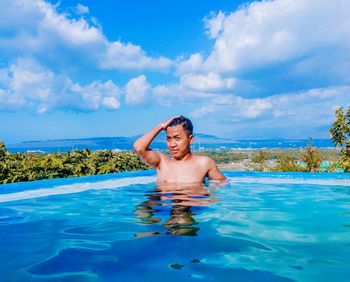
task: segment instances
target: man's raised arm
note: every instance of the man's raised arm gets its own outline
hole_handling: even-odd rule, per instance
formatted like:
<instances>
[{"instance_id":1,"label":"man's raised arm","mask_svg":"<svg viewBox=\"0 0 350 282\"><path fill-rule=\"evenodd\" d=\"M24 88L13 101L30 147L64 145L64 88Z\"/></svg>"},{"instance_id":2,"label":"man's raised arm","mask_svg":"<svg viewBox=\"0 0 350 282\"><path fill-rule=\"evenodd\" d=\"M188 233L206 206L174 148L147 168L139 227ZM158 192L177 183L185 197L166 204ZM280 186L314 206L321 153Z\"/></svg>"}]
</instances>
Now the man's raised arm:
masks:
<instances>
[{"instance_id":1,"label":"man's raised arm","mask_svg":"<svg viewBox=\"0 0 350 282\"><path fill-rule=\"evenodd\" d=\"M156 152L151 150L148 148L151 143L154 139L161 131L166 129L167 125L175 118L173 117L165 122L158 125L148 132L146 133L137 140L135 142L133 145L134 151L135 151L137 155L141 157L143 161L156 168L159 164L161 160L160 154Z\"/></svg>"}]
</instances>

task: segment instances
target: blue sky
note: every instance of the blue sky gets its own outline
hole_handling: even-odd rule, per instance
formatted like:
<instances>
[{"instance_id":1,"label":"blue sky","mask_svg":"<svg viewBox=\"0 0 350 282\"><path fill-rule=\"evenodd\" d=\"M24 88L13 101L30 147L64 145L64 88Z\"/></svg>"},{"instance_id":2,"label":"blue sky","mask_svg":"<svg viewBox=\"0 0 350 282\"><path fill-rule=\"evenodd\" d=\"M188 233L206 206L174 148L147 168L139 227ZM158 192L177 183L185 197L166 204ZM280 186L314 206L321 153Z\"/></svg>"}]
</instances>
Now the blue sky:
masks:
<instances>
[{"instance_id":1,"label":"blue sky","mask_svg":"<svg viewBox=\"0 0 350 282\"><path fill-rule=\"evenodd\" d=\"M308 138L327 138L336 107L350 106L350 2L343 0L313 0L237 1L187 0L169 1L63 0L59 1L27 0L0 0L0 139L10 143L26 140L38 140L106 136L129 136L142 133L172 116L182 114L191 118L196 131L233 139Z\"/></svg>"}]
</instances>

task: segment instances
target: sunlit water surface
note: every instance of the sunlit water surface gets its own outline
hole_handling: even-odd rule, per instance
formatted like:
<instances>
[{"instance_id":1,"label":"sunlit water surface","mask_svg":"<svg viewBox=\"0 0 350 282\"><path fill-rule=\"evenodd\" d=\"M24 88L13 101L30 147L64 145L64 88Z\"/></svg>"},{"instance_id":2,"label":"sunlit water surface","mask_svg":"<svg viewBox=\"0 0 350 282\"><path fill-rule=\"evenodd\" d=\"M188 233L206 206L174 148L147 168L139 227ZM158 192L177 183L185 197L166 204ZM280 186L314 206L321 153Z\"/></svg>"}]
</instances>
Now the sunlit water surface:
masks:
<instances>
[{"instance_id":1,"label":"sunlit water surface","mask_svg":"<svg viewBox=\"0 0 350 282\"><path fill-rule=\"evenodd\" d=\"M350 281L350 177L345 174L331 174L224 172L230 179L227 184L219 186L214 183L202 185L156 185L153 171L13 184L0 186L0 281L206 281Z\"/></svg>"}]
</instances>

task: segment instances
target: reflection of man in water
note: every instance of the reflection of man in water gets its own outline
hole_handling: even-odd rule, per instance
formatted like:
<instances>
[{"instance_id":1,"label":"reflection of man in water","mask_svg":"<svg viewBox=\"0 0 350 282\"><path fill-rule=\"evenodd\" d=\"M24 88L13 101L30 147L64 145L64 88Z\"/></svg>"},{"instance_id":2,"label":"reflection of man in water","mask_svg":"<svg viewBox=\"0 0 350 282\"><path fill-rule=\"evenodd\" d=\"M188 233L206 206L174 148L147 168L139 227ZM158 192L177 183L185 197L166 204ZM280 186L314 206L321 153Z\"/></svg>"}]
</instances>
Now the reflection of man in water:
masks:
<instances>
[{"instance_id":1,"label":"reflection of man in water","mask_svg":"<svg viewBox=\"0 0 350 282\"><path fill-rule=\"evenodd\" d=\"M134 150L145 162L156 168L157 172L158 182L198 183L203 181L207 177L214 180L226 180L226 177L220 173L216 164L211 158L204 156L198 156L192 155L190 147L194 140L192 124L190 120L182 116L172 118L165 122L160 124L139 138L134 144ZM153 140L162 130L166 130L166 140L167 146L172 157L170 158L165 154L153 151L148 148Z\"/></svg>"},{"instance_id":2,"label":"reflection of man in water","mask_svg":"<svg viewBox=\"0 0 350 282\"><path fill-rule=\"evenodd\" d=\"M197 223L193 217L194 214L192 210L191 211L192 206L205 206L214 200L208 197L209 193L202 183L194 184L184 184L180 185L176 184L169 184L159 183L155 192L148 195L149 199L138 206L135 212L137 218L141 219L141 222L145 224L153 224L161 222L163 220L157 215L160 215L160 206L171 206L170 211L170 217L162 225L167 228L166 233L171 235L190 236L196 236L199 229L199 227L195 226ZM160 235L159 231L146 233L136 234L137 237Z\"/></svg>"}]
</instances>

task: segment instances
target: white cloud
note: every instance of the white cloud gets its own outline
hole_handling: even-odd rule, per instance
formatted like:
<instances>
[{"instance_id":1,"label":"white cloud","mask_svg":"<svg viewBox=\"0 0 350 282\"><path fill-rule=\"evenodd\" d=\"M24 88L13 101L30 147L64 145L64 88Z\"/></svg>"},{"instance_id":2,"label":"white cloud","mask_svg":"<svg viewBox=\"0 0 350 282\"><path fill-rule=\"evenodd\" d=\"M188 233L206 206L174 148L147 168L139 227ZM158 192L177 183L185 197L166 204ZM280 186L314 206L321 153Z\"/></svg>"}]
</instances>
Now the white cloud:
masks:
<instances>
[{"instance_id":1,"label":"white cloud","mask_svg":"<svg viewBox=\"0 0 350 282\"><path fill-rule=\"evenodd\" d=\"M129 44L124 44L120 42L113 42L108 45L106 52L101 61L99 65L101 68L108 69L147 69L151 70L158 69L166 69L171 66L172 61L163 57L157 58L153 58L147 57L146 53L138 46L128 43Z\"/></svg>"},{"instance_id":2,"label":"white cloud","mask_svg":"<svg viewBox=\"0 0 350 282\"><path fill-rule=\"evenodd\" d=\"M209 129L220 128L220 133L215 133L239 139L250 138L279 138L302 139L310 137L315 138L329 138L328 132L334 119L334 112L337 107L350 105L350 86L336 86L338 87L317 88L301 92L291 92L258 99L250 99L229 95L218 95L214 98L206 101L206 105L198 106L197 110L193 111L190 115L198 125Z\"/></svg>"},{"instance_id":3,"label":"white cloud","mask_svg":"<svg viewBox=\"0 0 350 282\"><path fill-rule=\"evenodd\" d=\"M198 89L194 90L186 86L181 83L175 83L171 84L163 85L158 85L152 88L152 93L159 104L164 106L169 107L173 105L178 105L179 103L198 104L204 101L206 102L211 99L215 98L218 94L214 92L206 91L208 90L202 91Z\"/></svg>"},{"instance_id":4,"label":"white cloud","mask_svg":"<svg viewBox=\"0 0 350 282\"><path fill-rule=\"evenodd\" d=\"M277 0L256 2L243 6L238 10L226 15L220 12L215 16L206 19L206 26L209 37L215 39L215 45L209 56L201 63L202 59L197 53L179 65L179 72L189 71L202 72L223 72L257 68L288 62L308 60L316 58L314 69L324 65L328 66L328 60L335 61L344 64L349 65L350 37L350 1L338 0L333 1L323 0L306 1L302 0ZM327 72L333 72L330 68Z\"/></svg>"},{"instance_id":5,"label":"white cloud","mask_svg":"<svg viewBox=\"0 0 350 282\"><path fill-rule=\"evenodd\" d=\"M106 40L100 30L96 27L91 26L87 21L81 18L79 19L68 19L66 15L62 14L58 14L54 8L50 5L42 2L38 2L38 8L42 11L44 16L42 19L38 19L37 28L40 38L37 38L44 43L48 39L61 40L69 46L86 46L90 44L102 44Z\"/></svg>"},{"instance_id":6,"label":"white cloud","mask_svg":"<svg viewBox=\"0 0 350 282\"><path fill-rule=\"evenodd\" d=\"M192 72L198 72L203 63L204 59L202 55L199 53L194 53L196 54L192 54L188 60L185 60L179 63L177 67L177 71L180 75L181 74Z\"/></svg>"},{"instance_id":7,"label":"white cloud","mask_svg":"<svg viewBox=\"0 0 350 282\"><path fill-rule=\"evenodd\" d=\"M152 92L160 104L166 106L171 106L172 104L176 104L180 102L190 103L194 103L198 105L198 100L206 101L220 95L220 93L226 93L232 90L236 82L233 77L223 78L219 75L215 73L200 74L186 73L179 77L179 82L162 85L158 85L152 88Z\"/></svg>"},{"instance_id":8,"label":"white cloud","mask_svg":"<svg viewBox=\"0 0 350 282\"><path fill-rule=\"evenodd\" d=\"M83 5L83 4L78 3L76 7L76 9L77 13L83 15L83 14L87 14L89 13L89 9L88 7Z\"/></svg>"},{"instance_id":9,"label":"white cloud","mask_svg":"<svg viewBox=\"0 0 350 282\"><path fill-rule=\"evenodd\" d=\"M316 134L321 134L321 132L314 132L317 128L330 126L334 118L334 109L340 105L350 105L350 86L343 86L341 87L334 87L313 89L303 92L281 94L259 99L247 99L235 96L227 95L219 95L206 103L208 104L199 108L190 115L195 118L203 118L226 122L230 124L241 134L249 129L251 135L257 137L262 134L265 136L272 136L277 133L275 131L283 132L282 136L294 138L300 137L298 134L304 134L305 138L305 132L313 132ZM325 132L322 133L325 138Z\"/></svg>"},{"instance_id":10,"label":"white cloud","mask_svg":"<svg viewBox=\"0 0 350 282\"><path fill-rule=\"evenodd\" d=\"M102 99L102 105L108 109L114 110L112 109L118 109L120 107L120 103L117 97L109 96L107 96Z\"/></svg>"},{"instance_id":11,"label":"white cloud","mask_svg":"<svg viewBox=\"0 0 350 282\"><path fill-rule=\"evenodd\" d=\"M263 114L272 108L272 104L269 100L265 99L245 99L240 97L229 95L216 95L218 96L210 100L208 104L198 109L192 113L192 116L197 118L206 116L211 113L218 113L226 115L236 120L238 118L243 120L256 118Z\"/></svg>"},{"instance_id":12,"label":"white cloud","mask_svg":"<svg viewBox=\"0 0 350 282\"><path fill-rule=\"evenodd\" d=\"M209 17L205 18L205 26L207 30L207 35L208 33L209 38L213 39L217 38L220 33L223 29L223 23L225 19L225 15L220 11L217 15L211 14L211 17Z\"/></svg>"},{"instance_id":13,"label":"white cloud","mask_svg":"<svg viewBox=\"0 0 350 282\"><path fill-rule=\"evenodd\" d=\"M53 64L57 63L57 58L71 56L75 59L91 63L94 67L108 69L146 69L159 70L167 69L173 62L165 57L149 57L142 48L131 43L125 44L119 41L111 41L106 38L100 27L94 25L83 18L73 18L66 14L58 13L56 7L42 0L27 1L13 0L4 0L0 2L0 36L0 51L8 59L14 59L19 56L30 55L36 57L40 57L41 61L49 61ZM81 5L78 9L87 11L86 7Z\"/></svg>"},{"instance_id":14,"label":"white cloud","mask_svg":"<svg viewBox=\"0 0 350 282\"><path fill-rule=\"evenodd\" d=\"M180 77L180 83L186 88L194 90L203 91L218 91L226 89L229 89L233 87L235 82L233 78L222 79L218 74L212 73L208 73L207 75L203 75L201 74L197 75L191 74L186 74Z\"/></svg>"},{"instance_id":15,"label":"white cloud","mask_svg":"<svg viewBox=\"0 0 350 282\"><path fill-rule=\"evenodd\" d=\"M12 95L11 95L6 91L0 88L0 111L15 111L23 108L23 106L24 102L23 99L18 99Z\"/></svg>"},{"instance_id":16,"label":"white cloud","mask_svg":"<svg viewBox=\"0 0 350 282\"><path fill-rule=\"evenodd\" d=\"M125 95L126 103L129 104L133 105L140 104L144 102L149 91L151 87L147 80L146 76L142 75L139 75L141 76L132 79L126 84L125 91Z\"/></svg>"},{"instance_id":17,"label":"white cloud","mask_svg":"<svg viewBox=\"0 0 350 282\"><path fill-rule=\"evenodd\" d=\"M36 112L41 114L47 112L55 110L94 111L102 108L111 109L117 109L120 105L120 89L111 81L102 82L96 81L86 85L81 85L62 75L56 75L51 71L43 67L32 59L22 58L15 63L4 69L0 69L0 111L14 111L22 109Z\"/></svg>"},{"instance_id":18,"label":"white cloud","mask_svg":"<svg viewBox=\"0 0 350 282\"><path fill-rule=\"evenodd\" d=\"M76 83L74 84L68 83L68 85L71 85L70 89L63 95L69 99L69 98L75 95L77 96L78 103L72 105L72 106L82 110L88 111L92 111L100 109L103 106L109 109L115 109L119 108L120 104L119 102L120 90L112 81L108 81L104 83L97 81L95 81L87 85L83 86ZM70 107L65 104L63 108Z\"/></svg>"},{"instance_id":19,"label":"white cloud","mask_svg":"<svg viewBox=\"0 0 350 282\"><path fill-rule=\"evenodd\" d=\"M42 0L27 1L15 0L2 0L0 4L0 57L2 65L0 69L0 111L13 111L23 109L43 113L55 110L93 111L103 108L114 110L120 108L120 89L111 81L106 82L94 81L79 83L67 75L88 71L119 69L120 70L163 70L171 66L172 61L164 57L149 57L142 48L131 43L125 44L119 41L111 41L106 38L100 27L92 23L94 19L84 18L76 18L72 15L59 13L56 6ZM127 102L138 104L147 93L150 86L145 77L141 76L129 85ZM81 14L89 13L88 7L80 4L76 6L75 11Z\"/></svg>"},{"instance_id":20,"label":"white cloud","mask_svg":"<svg viewBox=\"0 0 350 282\"><path fill-rule=\"evenodd\" d=\"M267 110L271 109L272 107L272 106L271 102L261 99L256 99L252 101L247 105L245 105L245 112L243 112L245 117L250 118L255 118L263 113Z\"/></svg>"},{"instance_id":21,"label":"white cloud","mask_svg":"<svg viewBox=\"0 0 350 282\"><path fill-rule=\"evenodd\" d=\"M276 0L255 2L243 6L236 11L229 13L220 12L205 19L205 25L208 37L215 40L213 49L208 56L196 52L186 60L181 61L177 66L177 73L179 77L179 83L155 88L156 95L161 103L170 105L176 101L190 101L194 103L200 97L202 103L198 103L197 109L191 115L195 118L208 118L241 127L244 132L244 126L250 127L253 133L260 126L268 131L268 128L286 128L286 134L293 135L294 126L298 125L300 130L307 130L307 123L310 129L331 124L335 105L348 105L350 97L347 85L350 81L348 74L350 63L350 2L341 0L331 1ZM291 86L301 91L290 91ZM225 85L225 77L229 77L228 83ZM257 97L248 99L243 96ZM256 98L262 95L267 98Z\"/></svg>"}]
</instances>

